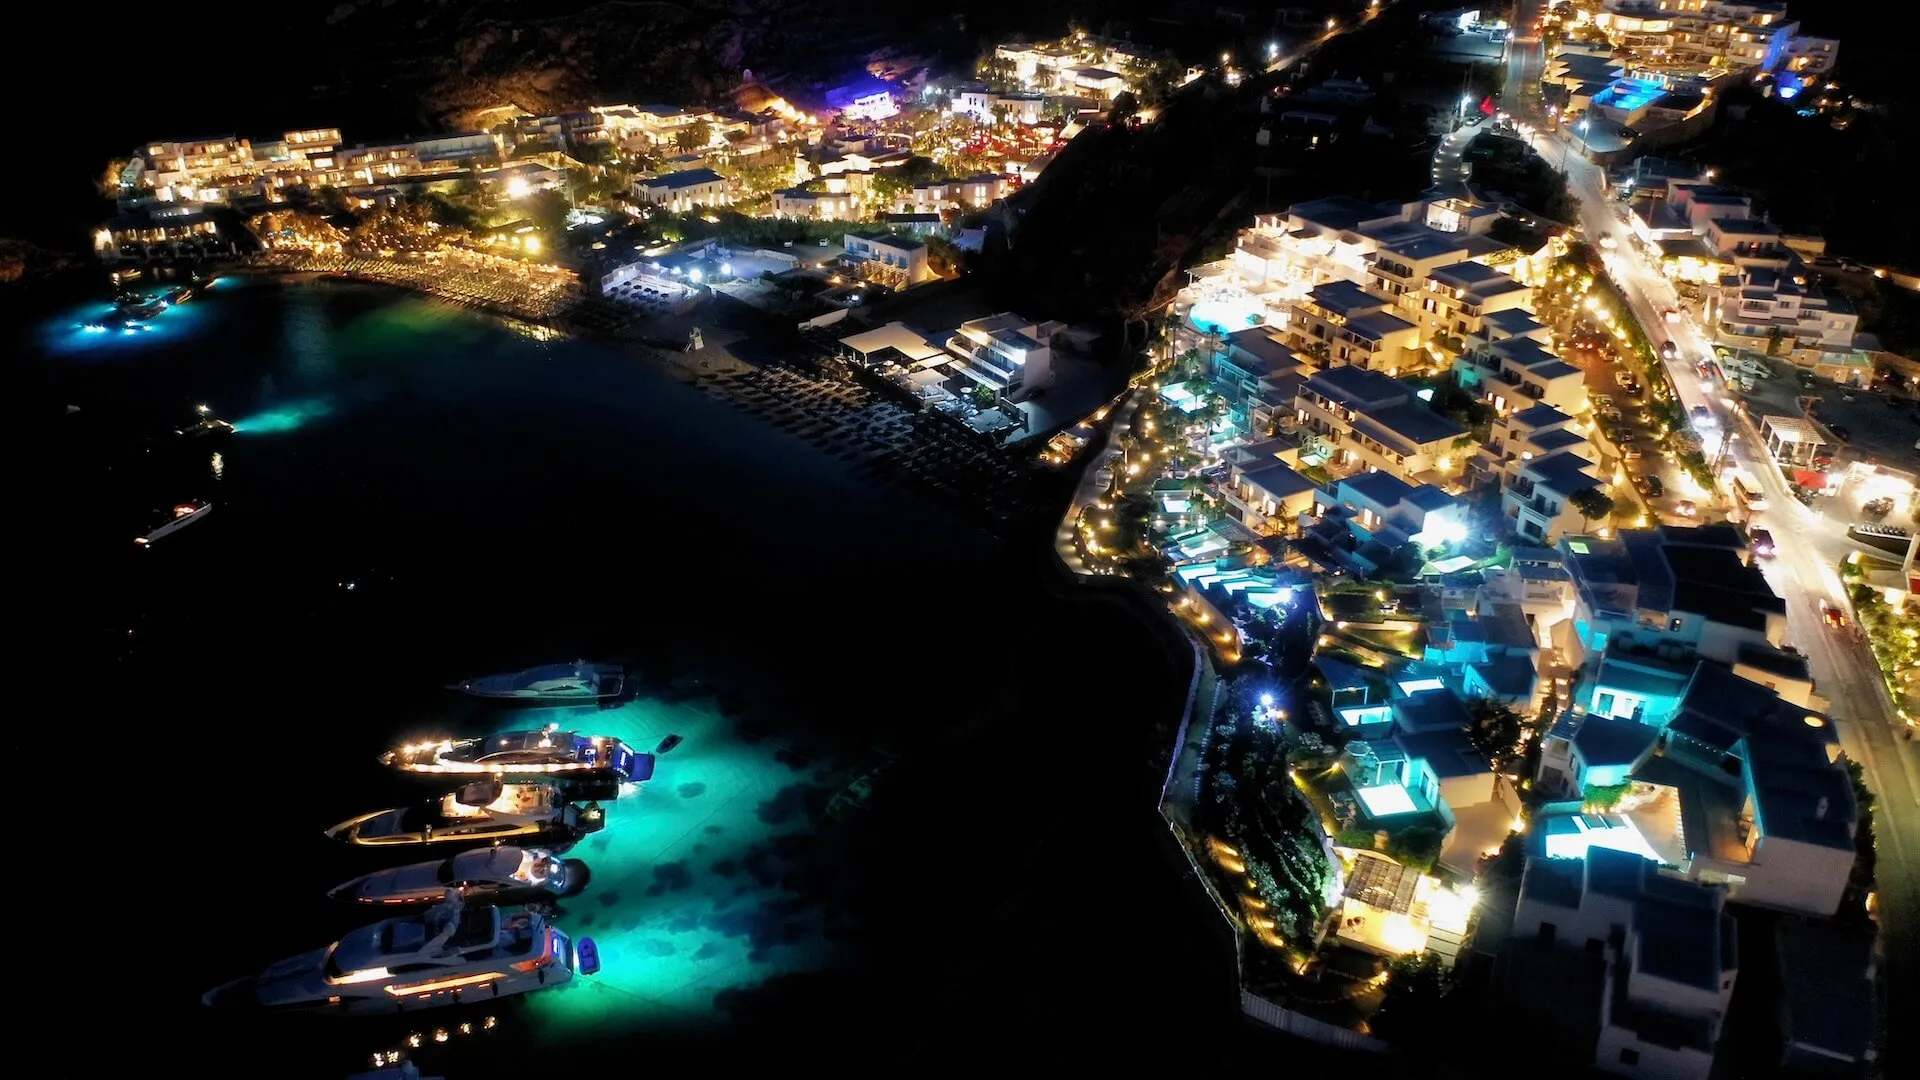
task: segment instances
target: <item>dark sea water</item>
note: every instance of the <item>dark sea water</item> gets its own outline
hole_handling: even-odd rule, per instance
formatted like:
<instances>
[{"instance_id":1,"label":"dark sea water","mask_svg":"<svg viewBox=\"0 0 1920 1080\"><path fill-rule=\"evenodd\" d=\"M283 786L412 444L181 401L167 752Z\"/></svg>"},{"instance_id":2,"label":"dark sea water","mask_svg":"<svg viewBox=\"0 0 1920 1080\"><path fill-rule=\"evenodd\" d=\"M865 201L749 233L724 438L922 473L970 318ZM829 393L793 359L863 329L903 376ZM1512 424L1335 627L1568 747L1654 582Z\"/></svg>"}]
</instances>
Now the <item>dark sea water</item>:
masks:
<instances>
[{"instance_id":1,"label":"dark sea water","mask_svg":"<svg viewBox=\"0 0 1920 1080\"><path fill-rule=\"evenodd\" d=\"M644 360L583 341L545 341L462 310L362 285L224 281L141 335L85 334L86 306L39 312L10 326L15 394L15 762L29 763L35 864L58 872L26 935L60 957L34 969L49 1032L89 1023L125 1034L110 1045L49 1033L24 1051L59 1076L129 1061L217 1076L341 1076L418 1033L422 1068L458 1080L565 1065L614 1076L662 1066L917 1069L1255 1060L1233 1015L1229 946L1152 809L1190 669L1186 647L1130 601L1067 583L1048 562L1047 529L1000 539L674 382ZM405 735L510 729L513 718L473 711L438 687L461 676L580 656L624 660L646 673L639 697L613 711L555 718L649 748L668 730L686 737L640 794L616 805L607 831L576 848L596 877L554 921L603 945L603 975L480 1010L415 1013L395 1023L319 1019L282 1027L203 1009L200 993L370 920L325 901L328 886L402 857L366 860L320 835L334 821L440 793L379 770L376 753ZM209 518L143 552L129 541L148 511L189 497L216 503ZM202 402L242 427L217 453L167 434ZM870 774L873 798L850 812L834 796Z\"/></svg>"}]
</instances>

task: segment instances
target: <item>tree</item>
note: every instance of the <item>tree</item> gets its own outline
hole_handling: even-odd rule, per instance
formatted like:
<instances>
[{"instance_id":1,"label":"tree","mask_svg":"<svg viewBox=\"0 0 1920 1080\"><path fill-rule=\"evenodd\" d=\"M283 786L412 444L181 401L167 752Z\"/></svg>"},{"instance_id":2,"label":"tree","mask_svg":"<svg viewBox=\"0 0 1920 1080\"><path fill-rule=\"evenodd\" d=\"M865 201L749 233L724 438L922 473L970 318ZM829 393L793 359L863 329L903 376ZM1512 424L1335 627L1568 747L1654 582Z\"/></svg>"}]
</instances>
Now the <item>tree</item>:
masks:
<instances>
[{"instance_id":1,"label":"tree","mask_svg":"<svg viewBox=\"0 0 1920 1080\"><path fill-rule=\"evenodd\" d=\"M1134 117L1140 110L1139 100L1133 92L1122 90L1114 99L1109 114L1109 121L1116 124L1122 124Z\"/></svg>"},{"instance_id":2,"label":"tree","mask_svg":"<svg viewBox=\"0 0 1920 1080\"><path fill-rule=\"evenodd\" d=\"M1469 710L1473 718L1468 734L1475 747L1488 756L1497 768L1519 750L1523 733L1522 718L1510 707L1483 699L1478 699L1471 703Z\"/></svg>"},{"instance_id":3,"label":"tree","mask_svg":"<svg viewBox=\"0 0 1920 1080\"><path fill-rule=\"evenodd\" d=\"M569 207L565 196L556 191L541 191L528 196L522 203L527 219L541 229L556 234L565 230Z\"/></svg>"},{"instance_id":4,"label":"tree","mask_svg":"<svg viewBox=\"0 0 1920 1080\"><path fill-rule=\"evenodd\" d=\"M1447 991L1447 980L1438 958L1434 953L1424 953L1418 956L1401 956L1389 965L1387 983L1381 1007L1369 1021L1374 1034L1406 1046L1427 1044L1444 1030L1445 1018L1440 1007Z\"/></svg>"},{"instance_id":5,"label":"tree","mask_svg":"<svg viewBox=\"0 0 1920 1080\"><path fill-rule=\"evenodd\" d=\"M1604 519L1612 513L1615 507L1614 500L1598 488L1588 488L1575 492L1567 501L1583 517L1583 527L1594 519Z\"/></svg>"}]
</instances>

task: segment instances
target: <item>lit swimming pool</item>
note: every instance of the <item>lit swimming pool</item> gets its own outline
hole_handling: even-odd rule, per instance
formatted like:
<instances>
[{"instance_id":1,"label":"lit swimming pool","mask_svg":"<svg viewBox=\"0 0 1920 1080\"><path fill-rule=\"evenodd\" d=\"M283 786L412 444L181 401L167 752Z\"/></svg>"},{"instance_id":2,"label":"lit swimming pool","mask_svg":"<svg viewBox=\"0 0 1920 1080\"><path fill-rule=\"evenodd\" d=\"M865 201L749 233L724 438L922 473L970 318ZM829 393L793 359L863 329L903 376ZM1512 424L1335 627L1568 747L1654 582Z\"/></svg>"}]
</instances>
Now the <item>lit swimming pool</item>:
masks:
<instances>
[{"instance_id":1,"label":"lit swimming pool","mask_svg":"<svg viewBox=\"0 0 1920 1080\"><path fill-rule=\"evenodd\" d=\"M1665 96L1667 90L1661 83L1640 79L1619 79L1592 98L1594 106L1613 108L1630 112L1646 107Z\"/></svg>"},{"instance_id":2,"label":"lit swimming pool","mask_svg":"<svg viewBox=\"0 0 1920 1080\"><path fill-rule=\"evenodd\" d=\"M1187 314L1188 322L1195 330L1226 334L1260 325L1264 320L1264 308L1250 297L1205 299L1194 302Z\"/></svg>"}]
</instances>

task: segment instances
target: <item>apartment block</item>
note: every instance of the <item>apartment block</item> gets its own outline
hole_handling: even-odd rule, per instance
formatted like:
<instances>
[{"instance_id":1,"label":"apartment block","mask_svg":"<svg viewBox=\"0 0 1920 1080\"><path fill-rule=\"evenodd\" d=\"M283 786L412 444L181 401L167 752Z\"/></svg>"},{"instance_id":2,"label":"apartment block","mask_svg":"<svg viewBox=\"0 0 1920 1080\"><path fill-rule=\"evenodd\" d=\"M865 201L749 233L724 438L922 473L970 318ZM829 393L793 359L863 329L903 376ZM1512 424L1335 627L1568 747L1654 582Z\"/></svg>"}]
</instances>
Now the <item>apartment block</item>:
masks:
<instances>
[{"instance_id":1,"label":"apartment block","mask_svg":"<svg viewBox=\"0 0 1920 1080\"><path fill-rule=\"evenodd\" d=\"M1387 299L1373 295L1351 281L1337 280L1319 285L1292 305L1287 335L1297 348L1322 365L1349 364L1393 375L1414 366L1422 357L1418 350L1421 328L1391 312L1396 306Z\"/></svg>"},{"instance_id":2,"label":"apartment block","mask_svg":"<svg viewBox=\"0 0 1920 1080\"><path fill-rule=\"evenodd\" d=\"M1730 664L1739 660L1742 646L1776 651L1786 642L1786 607L1753 563L1746 536L1736 525L1719 524L1624 531L1611 538L1584 536L1563 538L1558 545L1577 588L1574 635L1564 645L1573 664L1590 655L1632 651L1679 661L1702 657Z\"/></svg>"},{"instance_id":3,"label":"apartment block","mask_svg":"<svg viewBox=\"0 0 1920 1080\"><path fill-rule=\"evenodd\" d=\"M802 188L790 188L774 193L772 207L774 216L820 221L855 220L862 215L862 201L859 196L849 193L836 194L829 191L815 191Z\"/></svg>"},{"instance_id":4,"label":"apartment block","mask_svg":"<svg viewBox=\"0 0 1920 1080\"><path fill-rule=\"evenodd\" d=\"M1717 70L1782 72L1811 77L1830 70L1837 57L1839 43L1832 39L1800 35L1800 24L1788 17L1788 5L1778 0L1602 0L1601 9L1590 18L1616 44L1642 58Z\"/></svg>"},{"instance_id":5,"label":"apartment block","mask_svg":"<svg viewBox=\"0 0 1920 1080\"><path fill-rule=\"evenodd\" d=\"M1721 890L1663 877L1651 863L1630 854L1595 847L1581 860L1529 859L1523 874L1512 926L1513 935L1547 949L1563 949L1598 956L1602 960L1598 1001L1598 1034L1591 1059L1596 1067L1616 1075L1674 1080L1707 1080L1739 971L1736 925Z\"/></svg>"},{"instance_id":6,"label":"apartment block","mask_svg":"<svg viewBox=\"0 0 1920 1080\"><path fill-rule=\"evenodd\" d=\"M1309 515L1322 492L1316 484L1302 476L1280 458L1277 444L1254 444L1244 448L1232 465L1226 490L1226 501L1237 519L1254 532L1264 535L1291 535L1296 531L1303 517Z\"/></svg>"},{"instance_id":7,"label":"apartment block","mask_svg":"<svg viewBox=\"0 0 1920 1080\"><path fill-rule=\"evenodd\" d=\"M1056 322L1033 322L1013 313L1002 313L963 323L945 345L948 351L961 358L959 373L1016 403L1053 384L1052 340L1066 325Z\"/></svg>"},{"instance_id":8,"label":"apartment block","mask_svg":"<svg viewBox=\"0 0 1920 1080\"><path fill-rule=\"evenodd\" d=\"M728 179L710 169L696 168L649 178L641 178L633 180L633 192L637 202L664 207L673 212L685 212L697 206L724 206L731 202Z\"/></svg>"},{"instance_id":9,"label":"apartment block","mask_svg":"<svg viewBox=\"0 0 1920 1080\"><path fill-rule=\"evenodd\" d=\"M1454 369L1463 387L1492 405L1498 414L1522 411L1544 404L1571 414L1586 412L1588 405L1584 374L1580 369L1563 361L1531 337L1516 337L1487 342L1470 342L1468 349L1454 360Z\"/></svg>"},{"instance_id":10,"label":"apartment block","mask_svg":"<svg viewBox=\"0 0 1920 1080\"><path fill-rule=\"evenodd\" d=\"M1317 497L1314 512L1324 525L1335 525L1362 548L1373 544L1391 553L1411 543L1426 547L1461 542L1468 533L1468 507L1460 498L1432 484L1411 485L1385 472L1360 473L1340 480Z\"/></svg>"},{"instance_id":11,"label":"apartment block","mask_svg":"<svg viewBox=\"0 0 1920 1080\"><path fill-rule=\"evenodd\" d=\"M1404 384L1380 372L1349 365L1329 368L1307 377L1295 399L1295 418L1317 444L1313 453L1333 469L1381 471L1412 485L1445 484L1457 477L1468 450L1455 444L1468 436L1465 428L1433 411Z\"/></svg>"},{"instance_id":12,"label":"apartment block","mask_svg":"<svg viewBox=\"0 0 1920 1080\"><path fill-rule=\"evenodd\" d=\"M1548 731L1536 780L1543 790L1578 795L1595 787L1630 785L1605 830L1566 816L1545 821L1540 830L1546 853L1570 856L1599 845L1627 851L1691 880L1726 886L1731 897L1746 903L1830 916L1843 901L1855 857L1858 808L1831 718L1755 680L1752 669L1699 659L1684 670L1677 700L1667 709L1630 716L1572 709Z\"/></svg>"},{"instance_id":13,"label":"apartment block","mask_svg":"<svg viewBox=\"0 0 1920 1080\"><path fill-rule=\"evenodd\" d=\"M902 233L889 233L876 237L868 237L846 234L843 241L846 257L858 265L860 273L869 280L898 289L903 289L932 280L935 276L928 263L926 242L918 237Z\"/></svg>"}]
</instances>

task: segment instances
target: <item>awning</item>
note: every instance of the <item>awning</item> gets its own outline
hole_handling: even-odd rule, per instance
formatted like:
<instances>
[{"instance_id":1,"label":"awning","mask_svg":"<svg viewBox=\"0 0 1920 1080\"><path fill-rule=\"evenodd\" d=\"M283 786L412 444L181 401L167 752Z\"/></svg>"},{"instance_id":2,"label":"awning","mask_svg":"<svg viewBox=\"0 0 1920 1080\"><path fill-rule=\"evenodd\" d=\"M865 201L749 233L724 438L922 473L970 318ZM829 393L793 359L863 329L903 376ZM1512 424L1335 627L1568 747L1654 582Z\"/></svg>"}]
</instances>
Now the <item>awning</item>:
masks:
<instances>
[{"instance_id":1,"label":"awning","mask_svg":"<svg viewBox=\"0 0 1920 1080\"><path fill-rule=\"evenodd\" d=\"M1827 474L1819 471L1803 469L1796 469L1793 475L1794 483L1798 486L1814 490L1825 490L1829 483Z\"/></svg>"}]
</instances>

